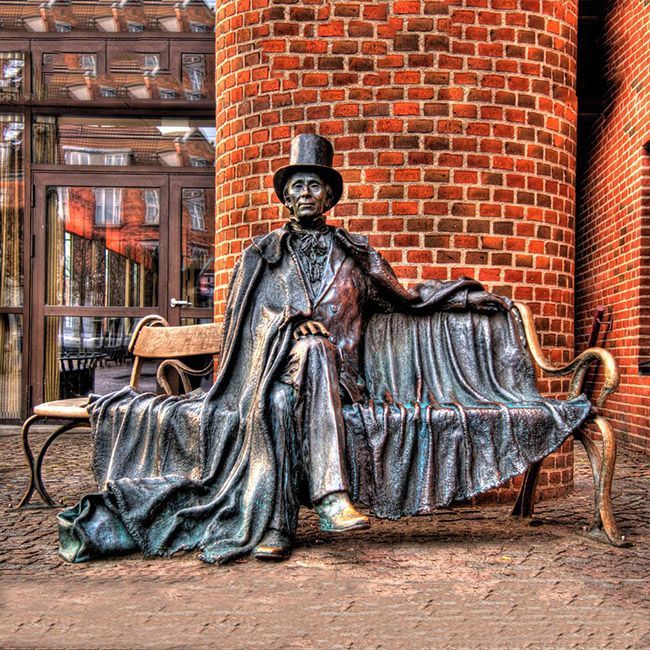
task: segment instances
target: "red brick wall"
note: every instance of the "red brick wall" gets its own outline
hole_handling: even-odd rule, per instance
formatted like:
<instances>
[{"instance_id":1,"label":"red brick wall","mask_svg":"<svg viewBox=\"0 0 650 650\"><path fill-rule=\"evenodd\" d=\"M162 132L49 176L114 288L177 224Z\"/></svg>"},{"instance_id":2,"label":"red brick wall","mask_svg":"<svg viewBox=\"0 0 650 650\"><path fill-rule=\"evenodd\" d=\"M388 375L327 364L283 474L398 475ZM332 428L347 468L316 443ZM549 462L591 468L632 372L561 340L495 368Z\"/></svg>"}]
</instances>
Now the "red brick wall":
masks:
<instances>
[{"instance_id":1,"label":"red brick wall","mask_svg":"<svg viewBox=\"0 0 650 650\"><path fill-rule=\"evenodd\" d=\"M555 360L568 360L573 353L574 195L576 100L575 95L577 0L401 0L374 2L317 0L299 5L261 0L217 2L216 58L217 62L217 314L222 309L229 272L249 238L280 225L286 217L271 191L272 172L287 161L291 137L308 130L331 138L336 149L335 164L344 174L347 190L329 220L370 237L406 282L471 275L483 281L489 289L528 302L536 314L543 341ZM571 451L569 443L541 479L548 495L571 480ZM563 388L560 381L544 386L553 392Z\"/></svg>"},{"instance_id":2,"label":"red brick wall","mask_svg":"<svg viewBox=\"0 0 650 650\"><path fill-rule=\"evenodd\" d=\"M602 303L613 309L613 328L607 339L606 347L616 356L622 371L622 381L618 392L609 400L605 415L611 418L619 439L640 450L650 453L650 376L639 376L639 363L650 356L650 167L644 147L650 140L650 7L648 3L619 0L611 3L605 26L608 94L605 110L597 122L590 140L593 144L586 166L588 171L581 186L578 216L576 333L578 347L585 347L594 308Z\"/></svg>"}]
</instances>

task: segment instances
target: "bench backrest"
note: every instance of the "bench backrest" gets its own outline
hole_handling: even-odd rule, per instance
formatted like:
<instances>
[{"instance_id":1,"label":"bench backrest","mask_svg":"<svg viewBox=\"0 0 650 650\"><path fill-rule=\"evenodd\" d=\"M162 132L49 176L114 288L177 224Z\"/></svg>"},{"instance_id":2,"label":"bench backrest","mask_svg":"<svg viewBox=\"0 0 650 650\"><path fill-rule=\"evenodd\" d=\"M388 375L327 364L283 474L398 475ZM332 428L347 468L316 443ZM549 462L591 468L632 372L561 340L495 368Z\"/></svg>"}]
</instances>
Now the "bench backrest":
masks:
<instances>
[{"instance_id":1,"label":"bench backrest","mask_svg":"<svg viewBox=\"0 0 650 650\"><path fill-rule=\"evenodd\" d=\"M214 323L173 327L162 317L156 315L152 315L141 319L135 329L127 350L134 356L134 363L130 382L132 387L137 388L143 361L148 360L169 360L200 356L213 356L219 354L222 328L221 324Z\"/></svg>"}]
</instances>

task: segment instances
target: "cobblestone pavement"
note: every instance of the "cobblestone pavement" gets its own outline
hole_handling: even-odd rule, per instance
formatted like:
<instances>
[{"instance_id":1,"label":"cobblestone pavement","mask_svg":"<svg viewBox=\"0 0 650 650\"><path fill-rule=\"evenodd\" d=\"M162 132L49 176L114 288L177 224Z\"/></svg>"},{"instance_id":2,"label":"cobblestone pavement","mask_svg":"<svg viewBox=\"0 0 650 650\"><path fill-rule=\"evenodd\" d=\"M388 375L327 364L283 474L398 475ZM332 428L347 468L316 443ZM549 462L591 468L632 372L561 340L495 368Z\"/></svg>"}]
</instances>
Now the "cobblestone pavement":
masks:
<instances>
[{"instance_id":1,"label":"cobblestone pavement","mask_svg":"<svg viewBox=\"0 0 650 650\"><path fill-rule=\"evenodd\" d=\"M621 451L616 475L614 508L623 532L636 546L617 550L579 535L591 516L592 486L584 455L578 455L576 489L570 497L538 505L537 515L544 523L535 527L509 520L507 506L469 507L393 522L375 520L370 531L337 536L320 533L312 512L303 513L296 550L289 562L273 565L250 561L222 567L204 565L193 555L149 561L138 556L78 565L67 564L58 557L54 510L12 511L27 483L15 430L0 436L1 522L0 571L3 613L0 619L0 646L4 648L208 648L650 648L650 459ZM90 447L88 434L72 434L57 440L46 463L45 480L52 494L68 505L93 487L89 467Z\"/></svg>"}]
</instances>

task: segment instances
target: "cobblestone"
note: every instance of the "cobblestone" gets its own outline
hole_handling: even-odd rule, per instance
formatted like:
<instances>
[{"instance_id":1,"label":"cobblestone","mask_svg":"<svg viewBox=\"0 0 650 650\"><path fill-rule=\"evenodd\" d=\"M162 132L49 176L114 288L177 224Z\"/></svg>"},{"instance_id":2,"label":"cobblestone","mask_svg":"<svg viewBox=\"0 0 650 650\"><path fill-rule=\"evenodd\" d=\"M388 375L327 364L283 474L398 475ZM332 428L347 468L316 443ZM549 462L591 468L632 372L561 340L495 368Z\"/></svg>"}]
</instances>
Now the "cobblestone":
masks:
<instances>
[{"instance_id":1,"label":"cobblestone","mask_svg":"<svg viewBox=\"0 0 650 650\"><path fill-rule=\"evenodd\" d=\"M303 512L296 547L292 559L276 566L250 561L222 567L204 565L192 554L169 559L148 560L138 556L71 566L57 556L56 510L13 510L28 483L16 431L0 435L1 523L0 568L3 614L0 620L0 647L13 648L409 648L650 648L650 464L647 457L621 450L614 488L614 510L624 533L636 546L617 550L582 537L581 528L589 523L593 498L591 479L584 454L576 453L576 489L570 497L539 503L536 514L543 524L532 526L509 519L507 506L463 507L433 515L391 522L374 520L371 531L336 536L320 533L313 512ZM88 433L63 436L53 446L45 466L45 481L52 495L68 505L94 486L89 469L90 447Z\"/></svg>"}]
</instances>

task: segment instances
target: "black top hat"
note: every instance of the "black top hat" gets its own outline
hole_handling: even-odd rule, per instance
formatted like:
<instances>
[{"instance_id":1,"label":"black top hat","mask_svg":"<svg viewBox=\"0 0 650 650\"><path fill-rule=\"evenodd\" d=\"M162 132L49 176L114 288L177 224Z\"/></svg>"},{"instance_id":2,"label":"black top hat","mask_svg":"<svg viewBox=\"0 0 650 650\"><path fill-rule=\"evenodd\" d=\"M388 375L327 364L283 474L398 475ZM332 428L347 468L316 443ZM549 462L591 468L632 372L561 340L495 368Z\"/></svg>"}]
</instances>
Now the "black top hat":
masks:
<instances>
[{"instance_id":1,"label":"black top hat","mask_svg":"<svg viewBox=\"0 0 650 650\"><path fill-rule=\"evenodd\" d=\"M311 171L319 174L331 187L333 193L331 207L339 201L343 188L343 181L339 172L332 168L333 147L330 141L323 137L313 134L300 134L291 141L290 164L277 170L274 175L274 187L276 194L282 203L284 203L284 188L290 176L299 171Z\"/></svg>"}]
</instances>

